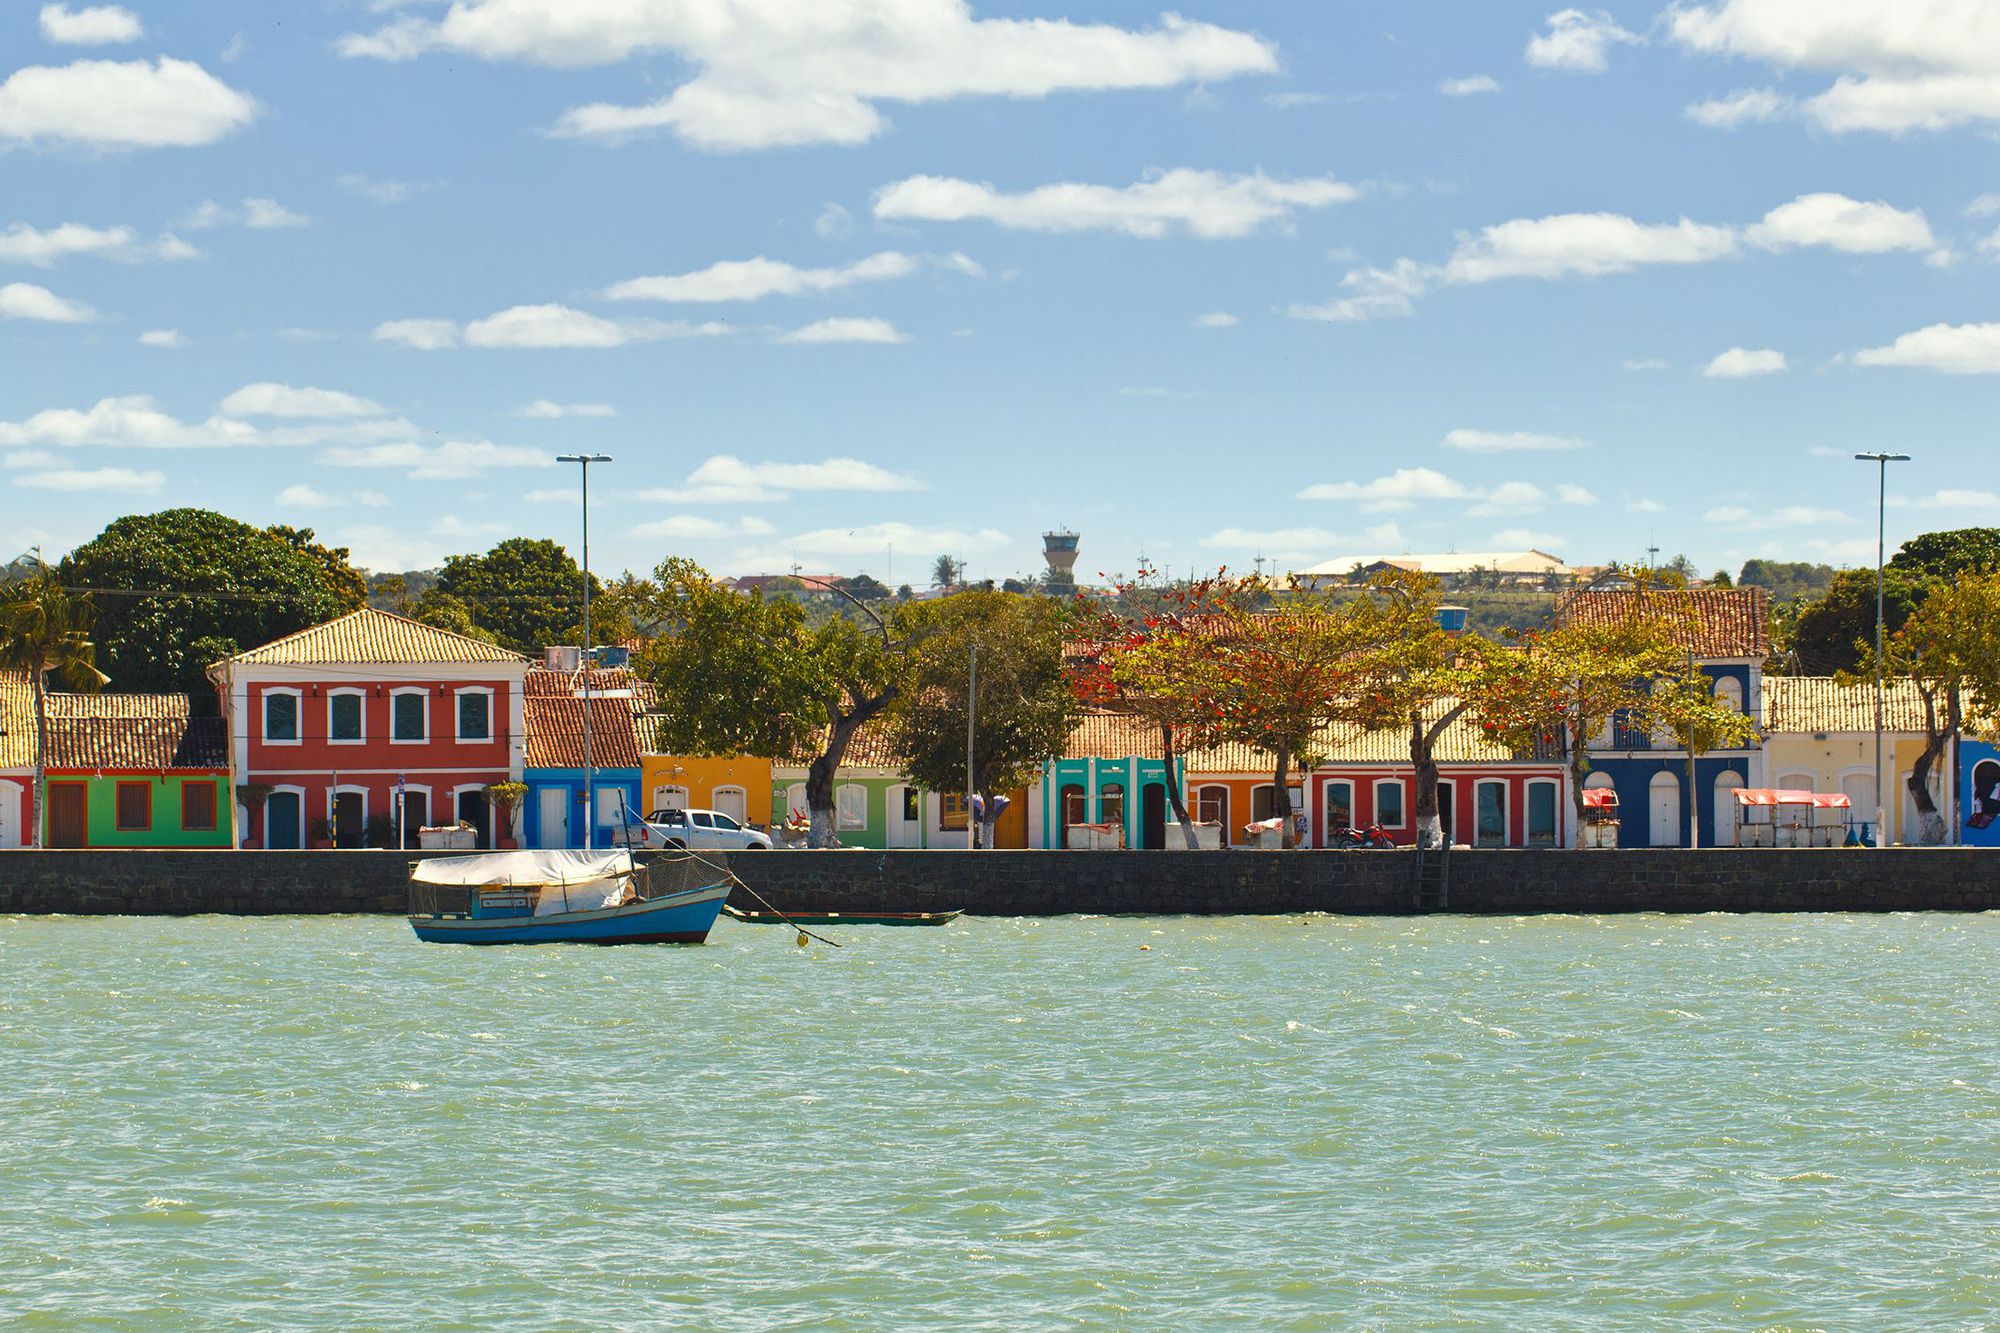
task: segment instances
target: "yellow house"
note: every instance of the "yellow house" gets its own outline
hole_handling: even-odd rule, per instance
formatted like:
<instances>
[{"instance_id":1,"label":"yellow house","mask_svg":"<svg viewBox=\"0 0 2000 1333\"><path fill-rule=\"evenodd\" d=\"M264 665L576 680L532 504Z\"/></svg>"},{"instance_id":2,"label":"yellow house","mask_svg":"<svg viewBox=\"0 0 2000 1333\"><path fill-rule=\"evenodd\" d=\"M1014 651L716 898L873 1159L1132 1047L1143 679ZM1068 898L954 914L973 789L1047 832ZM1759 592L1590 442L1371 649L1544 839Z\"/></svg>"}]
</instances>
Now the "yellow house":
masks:
<instances>
[{"instance_id":1,"label":"yellow house","mask_svg":"<svg viewBox=\"0 0 2000 1333\"><path fill-rule=\"evenodd\" d=\"M739 757L715 758L646 754L641 757L641 796L647 812L667 808L709 809L727 814L744 824L767 829L771 824L772 766L768 759Z\"/></svg>"},{"instance_id":2,"label":"yellow house","mask_svg":"<svg viewBox=\"0 0 2000 1333\"><path fill-rule=\"evenodd\" d=\"M1874 824L1879 799L1875 791L1875 692L1872 686L1844 687L1830 677L1766 676L1762 680L1764 782L1769 787L1845 793L1852 800L1854 824ZM1916 811L1906 783L1925 744L1922 701L1911 682L1891 682L1884 693L1883 782L1887 790L1885 817L1891 842L1915 844L1921 840ZM1949 745L1928 776L1933 802L1951 826L1943 795L1955 756Z\"/></svg>"}]
</instances>

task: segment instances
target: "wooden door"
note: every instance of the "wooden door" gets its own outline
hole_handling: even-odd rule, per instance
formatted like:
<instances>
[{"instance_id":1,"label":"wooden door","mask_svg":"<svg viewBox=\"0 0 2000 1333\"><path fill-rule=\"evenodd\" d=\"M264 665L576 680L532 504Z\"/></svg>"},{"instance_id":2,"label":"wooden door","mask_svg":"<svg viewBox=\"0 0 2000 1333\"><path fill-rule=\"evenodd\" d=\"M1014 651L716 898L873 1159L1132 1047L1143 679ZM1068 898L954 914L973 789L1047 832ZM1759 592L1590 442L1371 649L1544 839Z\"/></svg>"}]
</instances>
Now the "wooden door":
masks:
<instances>
[{"instance_id":1,"label":"wooden door","mask_svg":"<svg viewBox=\"0 0 2000 1333\"><path fill-rule=\"evenodd\" d=\"M81 848L86 846L86 789L83 783L49 783L47 790L49 806L49 846L59 848Z\"/></svg>"},{"instance_id":2,"label":"wooden door","mask_svg":"<svg viewBox=\"0 0 2000 1333\"><path fill-rule=\"evenodd\" d=\"M995 825L994 834L994 844L997 849L1026 849L1028 837L1028 815L1027 794L1025 789L1009 794L1009 806L1002 812Z\"/></svg>"}]
</instances>

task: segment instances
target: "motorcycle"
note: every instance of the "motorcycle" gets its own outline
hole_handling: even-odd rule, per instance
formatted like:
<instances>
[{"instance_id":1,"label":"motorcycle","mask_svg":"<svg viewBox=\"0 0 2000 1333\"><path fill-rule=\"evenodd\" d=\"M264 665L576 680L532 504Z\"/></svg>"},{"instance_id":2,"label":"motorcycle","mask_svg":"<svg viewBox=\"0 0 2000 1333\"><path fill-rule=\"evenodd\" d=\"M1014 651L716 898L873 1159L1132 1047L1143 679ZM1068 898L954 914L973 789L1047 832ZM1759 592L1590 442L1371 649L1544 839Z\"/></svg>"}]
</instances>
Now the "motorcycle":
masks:
<instances>
[{"instance_id":1,"label":"motorcycle","mask_svg":"<svg viewBox=\"0 0 2000 1333\"><path fill-rule=\"evenodd\" d=\"M1347 827L1336 830L1333 846L1338 849L1386 850L1395 847L1393 841L1378 823L1359 828Z\"/></svg>"}]
</instances>

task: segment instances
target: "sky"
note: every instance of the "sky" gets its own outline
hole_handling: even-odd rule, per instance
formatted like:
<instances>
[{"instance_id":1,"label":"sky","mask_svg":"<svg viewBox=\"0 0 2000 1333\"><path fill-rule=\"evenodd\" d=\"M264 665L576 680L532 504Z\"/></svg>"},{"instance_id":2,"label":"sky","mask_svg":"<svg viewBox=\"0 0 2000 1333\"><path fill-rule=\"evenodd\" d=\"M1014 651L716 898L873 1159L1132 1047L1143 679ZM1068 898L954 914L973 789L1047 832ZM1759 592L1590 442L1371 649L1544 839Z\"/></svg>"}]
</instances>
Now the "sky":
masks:
<instances>
[{"instance_id":1,"label":"sky","mask_svg":"<svg viewBox=\"0 0 2000 1333\"><path fill-rule=\"evenodd\" d=\"M1864 566L1874 559L1877 473L1856 451L1892 450L1887 537L1999 521L2000 8L1961 0L1680 0L1576 9L1496 0L1183 0L1176 12L1122 0L455 0L148 0L108 5L19 2L0 7L0 548L61 554L123 514L202 505L253 523L308 525L376 571L426 567L513 535L579 538L579 470L556 455L592 452L591 567L605 574L690 555L717 573L858 572L921 586L941 553L979 578L1038 573L1044 529L1080 531L1079 574L1301 567L1353 555L1544 548L1576 564L1687 554L1705 571L1762 556Z\"/></svg>"}]
</instances>

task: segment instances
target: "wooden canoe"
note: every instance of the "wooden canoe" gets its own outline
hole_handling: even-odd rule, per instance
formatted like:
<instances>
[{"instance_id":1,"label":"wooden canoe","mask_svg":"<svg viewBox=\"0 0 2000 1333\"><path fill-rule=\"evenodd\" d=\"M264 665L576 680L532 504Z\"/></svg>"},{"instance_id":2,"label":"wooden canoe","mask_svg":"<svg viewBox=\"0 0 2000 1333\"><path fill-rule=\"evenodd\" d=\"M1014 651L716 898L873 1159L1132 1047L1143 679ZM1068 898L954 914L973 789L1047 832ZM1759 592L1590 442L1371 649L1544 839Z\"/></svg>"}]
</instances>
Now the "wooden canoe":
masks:
<instances>
[{"instance_id":1,"label":"wooden canoe","mask_svg":"<svg viewBox=\"0 0 2000 1333\"><path fill-rule=\"evenodd\" d=\"M937 912L860 912L788 911L782 917L774 912L739 909L732 904L725 904L723 912L736 920L754 924L792 924L814 926L866 925L905 926L941 926L954 920L962 914L961 910Z\"/></svg>"}]
</instances>

